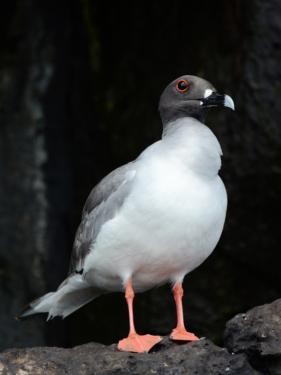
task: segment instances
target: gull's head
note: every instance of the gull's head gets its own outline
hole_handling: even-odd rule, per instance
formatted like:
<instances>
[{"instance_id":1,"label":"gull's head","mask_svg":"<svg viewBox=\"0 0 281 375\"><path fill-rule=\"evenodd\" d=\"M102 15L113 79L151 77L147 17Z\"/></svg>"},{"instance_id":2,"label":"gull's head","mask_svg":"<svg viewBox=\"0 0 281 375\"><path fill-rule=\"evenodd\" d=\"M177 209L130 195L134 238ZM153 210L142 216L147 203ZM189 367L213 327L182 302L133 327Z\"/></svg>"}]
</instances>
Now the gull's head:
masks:
<instances>
[{"instance_id":1,"label":"gull's head","mask_svg":"<svg viewBox=\"0 0 281 375\"><path fill-rule=\"evenodd\" d=\"M233 110L235 109L233 100L229 95L218 93L211 83L199 77L190 75L184 75L171 82L164 90L161 96L159 104L159 109L162 120L164 124L182 117L194 117L200 120L204 117L206 110L212 107L227 107Z\"/></svg>"}]
</instances>

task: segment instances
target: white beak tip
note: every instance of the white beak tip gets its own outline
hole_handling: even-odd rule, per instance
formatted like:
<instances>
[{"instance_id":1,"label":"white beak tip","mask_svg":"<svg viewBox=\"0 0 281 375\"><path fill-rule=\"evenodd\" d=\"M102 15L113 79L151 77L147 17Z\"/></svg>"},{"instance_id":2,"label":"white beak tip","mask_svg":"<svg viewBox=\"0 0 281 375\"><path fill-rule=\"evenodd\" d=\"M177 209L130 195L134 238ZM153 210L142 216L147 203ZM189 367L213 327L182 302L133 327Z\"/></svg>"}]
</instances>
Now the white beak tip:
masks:
<instances>
[{"instance_id":1,"label":"white beak tip","mask_svg":"<svg viewBox=\"0 0 281 375\"><path fill-rule=\"evenodd\" d=\"M225 95L224 98L224 106L229 108L233 110L234 112L235 108L234 102L233 100L229 95Z\"/></svg>"}]
</instances>

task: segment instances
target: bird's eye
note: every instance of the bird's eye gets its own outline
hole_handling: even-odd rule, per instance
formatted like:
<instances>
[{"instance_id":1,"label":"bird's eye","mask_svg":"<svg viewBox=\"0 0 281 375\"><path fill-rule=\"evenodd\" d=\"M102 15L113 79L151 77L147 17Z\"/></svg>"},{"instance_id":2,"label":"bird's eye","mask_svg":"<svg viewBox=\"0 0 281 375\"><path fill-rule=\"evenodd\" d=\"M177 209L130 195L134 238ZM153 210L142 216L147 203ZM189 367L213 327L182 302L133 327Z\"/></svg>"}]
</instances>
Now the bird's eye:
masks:
<instances>
[{"instance_id":1,"label":"bird's eye","mask_svg":"<svg viewBox=\"0 0 281 375\"><path fill-rule=\"evenodd\" d=\"M177 82L176 87L177 91L180 91L178 92L183 93L187 91L190 85L189 82L183 79L182 79Z\"/></svg>"}]
</instances>

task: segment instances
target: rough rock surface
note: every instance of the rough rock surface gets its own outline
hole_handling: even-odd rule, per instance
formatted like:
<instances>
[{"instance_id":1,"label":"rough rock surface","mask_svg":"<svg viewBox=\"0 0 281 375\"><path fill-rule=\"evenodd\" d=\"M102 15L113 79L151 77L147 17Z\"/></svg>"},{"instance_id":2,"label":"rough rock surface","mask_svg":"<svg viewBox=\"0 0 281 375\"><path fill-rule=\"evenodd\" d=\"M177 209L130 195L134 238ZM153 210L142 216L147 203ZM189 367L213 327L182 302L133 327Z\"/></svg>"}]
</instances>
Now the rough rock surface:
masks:
<instances>
[{"instance_id":1,"label":"rough rock surface","mask_svg":"<svg viewBox=\"0 0 281 375\"><path fill-rule=\"evenodd\" d=\"M225 333L225 344L228 349L236 354L239 353L245 353L248 357L251 364L265 374L276 375L281 375L281 298L272 303L256 307L243 314L239 314L237 315L227 323Z\"/></svg>"},{"instance_id":2,"label":"rough rock surface","mask_svg":"<svg viewBox=\"0 0 281 375\"><path fill-rule=\"evenodd\" d=\"M243 314L239 314L227 323L225 333L225 348L220 348L207 339L202 339L197 342L182 344L172 343L167 336L150 354L138 354L119 352L115 344L108 346L97 343L91 343L68 349L53 347L41 347L22 349L10 349L0 354L0 375L10 375L17 374L21 375L36 374L54 375L75 374L123 375L130 374L171 374L175 375L186 374L190 375L197 374L218 375L222 374L253 375L257 374L270 375L281 375L281 298L270 304L256 307Z\"/></svg>"},{"instance_id":3,"label":"rough rock surface","mask_svg":"<svg viewBox=\"0 0 281 375\"><path fill-rule=\"evenodd\" d=\"M163 344L159 345L154 352L147 354L135 354L116 351L116 345L106 346L96 343L92 343L68 349L46 347L25 349L13 349L0 354L0 375L7 375L18 374L23 375L32 374L57 375L70 374L77 375L81 374L85 375L90 374L106 375L113 374L117 375L134 374L159 374L163 375L198 374L218 375L223 374L240 375L261 374L253 369L243 354L232 355L225 350L216 346L211 342L205 339L192 343L181 345L170 342L168 338L165 338Z\"/></svg>"}]
</instances>

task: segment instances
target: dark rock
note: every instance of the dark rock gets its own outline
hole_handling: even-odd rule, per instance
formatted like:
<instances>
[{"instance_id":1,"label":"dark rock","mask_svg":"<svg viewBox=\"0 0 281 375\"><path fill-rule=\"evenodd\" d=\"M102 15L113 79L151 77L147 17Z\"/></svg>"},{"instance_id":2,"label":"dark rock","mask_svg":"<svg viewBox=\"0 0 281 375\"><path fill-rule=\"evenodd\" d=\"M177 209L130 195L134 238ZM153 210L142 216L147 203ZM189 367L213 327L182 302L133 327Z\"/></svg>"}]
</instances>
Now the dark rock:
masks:
<instances>
[{"instance_id":1,"label":"dark rock","mask_svg":"<svg viewBox=\"0 0 281 375\"><path fill-rule=\"evenodd\" d=\"M68 349L45 347L22 349L14 349L6 351L0 355L0 374L31 374L36 375L42 374L46 375L81 374L93 374L106 375L113 374L117 375L134 374L160 374L164 375L197 374L219 375L222 374L241 375L260 374L252 368L243 354L231 355L226 350L216 346L210 341L203 339L197 342L181 345L171 343L168 338L165 338L163 343L156 348L154 352L147 354L137 354L121 352L117 351L116 345L106 346L96 343L92 343Z\"/></svg>"},{"instance_id":2,"label":"dark rock","mask_svg":"<svg viewBox=\"0 0 281 375\"><path fill-rule=\"evenodd\" d=\"M83 39L80 22L81 16L75 5L65 0L58 3L52 0L39 3L33 0L19 2L11 1L9 12L0 13L0 53L2 57L0 64L0 255L0 350L10 347L45 345L55 341L56 345L65 345L67 321L60 321L47 327L43 320L37 319L30 320L21 325L14 319L31 300L58 286L67 273L69 253L72 245L73 234L69 235L71 215L73 207L73 188L69 144L71 136L71 123L78 124L77 116L83 113L83 124L79 125L80 134L91 140L91 147L95 149L94 136L87 133L85 129L89 121L92 129L94 122L91 102L91 120L87 120L87 94L85 89L87 73L87 63L85 63ZM80 166L80 161L86 159L94 164L93 153L88 151L86 157L81 151L80 158L75 163L84 174L93 176L96 172L86 173ZM76 142L79 137L75 132L75 150L90 149L82 141ZM70 116L67 109L70 106L74 108ZM88 182L86 189L88 193L90 189ZM81 212L82 203L78 203ZM68 101L76 103L71 106ZM88 194L84 192L84 199Z\"/></svg>"},{"instance_id":3,"label":"dark rock","mask_svg":"<svg viewBox=\"0 0 281 375\"><path fill-rule=\"evenodd\" d=\"M52 62L52 55L46 45L42 46L42 19L34 15L31 6L22 4L13 5L8 23L15 25L5 32L7 45L13 44L13 48L3 48L1 44L1 56L5 56L6 65L0 67L0 177L1 181L0 192L0 297L1 301L0 318L0 348L14 346L20 341L22 345L44 345L44 325L38 321L28 322L19 332L17 323L13 318L27 301L28 296L40 294L46 289L46 279L44 275L47 252L47 208L46 187L43 169L49 154L46 149L44 132L45 120L42 107L42 101L52 76L53 67ZM31 18L36 18L36 22L30 23ZM17 27L14 23L17 18Z\"/></svg>"},{"instance_id":4,"label":"dark rock","mask_svg":"<svg viewBox=\"0 0 281 375\"><path fill-rule=\"evenodd\" d=\"M225 344L228 349L235 353L245 353L254 367L263 371L264 373L272 375L281 375L281 299L279 299L270 304L256 307L243 314L239 314L237 315L227 323L225 333Z\"/></svg>"}]
</instances>

